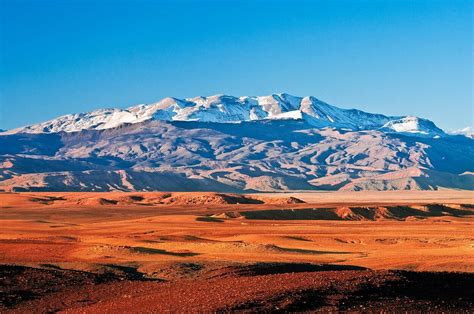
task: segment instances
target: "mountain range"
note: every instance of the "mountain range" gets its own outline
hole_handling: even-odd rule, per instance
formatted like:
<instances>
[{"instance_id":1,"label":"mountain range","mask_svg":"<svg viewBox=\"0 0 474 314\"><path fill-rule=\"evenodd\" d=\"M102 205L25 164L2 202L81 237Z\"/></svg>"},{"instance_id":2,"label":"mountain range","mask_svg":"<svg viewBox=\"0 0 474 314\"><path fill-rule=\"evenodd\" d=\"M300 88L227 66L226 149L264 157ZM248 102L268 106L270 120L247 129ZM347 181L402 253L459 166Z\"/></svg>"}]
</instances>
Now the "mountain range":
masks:
<instances>
[{"instance_id":1,"label":"mountain range","mask_svg":"<svg viewBox=\"0 0 474 314\"><path fill-rule=\"evenodd\" d=\"M156 103L139 105L123 109L102 109L86 113L65 115L45 122L0 132L0 189L11 191L111 191L115 190L132 191L160 190L165 191L214 191L237 192L298 190L371 190L440 189L446 188L474 189L474 139L467 136L447 134L431 121L413 116L388 116L332 106L314 97L298 97L287 94L275 94L268 96L247 96L237 97L221 95L183 99L166 98Z\"/></svg>"}]
</instances>

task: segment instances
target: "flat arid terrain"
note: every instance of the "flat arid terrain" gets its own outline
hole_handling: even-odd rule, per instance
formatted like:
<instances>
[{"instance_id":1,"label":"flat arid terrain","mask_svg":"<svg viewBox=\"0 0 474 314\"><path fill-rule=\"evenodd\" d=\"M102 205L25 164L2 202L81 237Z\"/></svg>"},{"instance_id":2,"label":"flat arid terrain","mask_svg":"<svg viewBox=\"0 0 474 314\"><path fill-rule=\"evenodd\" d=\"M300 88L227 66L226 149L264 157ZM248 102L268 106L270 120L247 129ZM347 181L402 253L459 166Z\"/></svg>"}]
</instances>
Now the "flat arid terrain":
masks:
<instances>
[{"instance_id":1,"label":"flat arid terrain","mask_svg":"<svg viewBox=\"0 0 474 314\"><path fill-rule=\"evenodd\" d=\"M458 311L468 312L474 308L474 192L445 191L332 192L247 194L148 192L56 192L0 193L0 312L50 312L59 311L87 313L244 310L333 311L387 310Z\"/></svg>"}]
</instances>

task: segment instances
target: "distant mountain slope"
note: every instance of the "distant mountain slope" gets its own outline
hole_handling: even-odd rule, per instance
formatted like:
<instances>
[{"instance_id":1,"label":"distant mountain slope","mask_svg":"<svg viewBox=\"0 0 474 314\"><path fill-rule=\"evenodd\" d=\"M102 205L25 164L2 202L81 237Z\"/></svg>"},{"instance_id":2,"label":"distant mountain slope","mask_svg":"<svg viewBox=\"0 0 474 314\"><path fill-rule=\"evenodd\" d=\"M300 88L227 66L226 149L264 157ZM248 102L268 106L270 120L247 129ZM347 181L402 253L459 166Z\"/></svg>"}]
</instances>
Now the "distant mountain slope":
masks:
<instances>
[{"instance_id":1,"label":"distant mountain slope","mask_svg":"<svg viewBox=\"0 0 474 314\"><path fill-rule=\"evenodd\" d=\"M64 115L52 120L5 132L9 134L20 133L43 133L74 132L87 129L92 130L99 130L117 127L126 123L132 124L155 120L172 121L191 121L225 123L239 123L249 121L274 120L303 120L310 126L320 128L328 127L355 131L366 130L380 130L388 133L392 132L428 136L441 136L445 133L431 121L411 116L387 116L380 114L373 114L354 109L343 109L330 105L311 96L305 97L298 97L283 93L266 96L246 96L238 97L223 95L216 95L208 97L198 97L186 99L166 98L156 103L145 105L139 105L123 109L102 109L86 113Z\"/></svg>"},{"instance_id":2,"label":"distant mountain slope","mask_svg":"<svg viewBox=\"0 0 474 314\"><path fill-rule=\"evenodd\" d=\"M448 133L452 135L463 135L470 138L474 138L474 128L470 127L467 127L460 129L449 132Z\"/></svg>"},{"instance_id":3,"label":"distant mountain slope","mask_svg":"<svg viewBox=\"0 0 474 314\"><path fill-rule=\"evenodd\" d=\"M83 130L78 132L65 132L23 133L19 131L0 135L0 189L7 190L109 191L113 190L212 191L238 192L294 190L353 190L436 189L445 188L474 189L474 140L463 136L419 136L404 129L402 133L386 131L405 121L387 122L380 117L382 127L377 130L348 130L344 128L316 127L314 123L305 119L263 119L233 123L224 123L193 121L164 121L150 119L135 123L122 124L112 128ZM342 124L343 118L334 112L324 111L335 121ZM287 105L290 110L300 101L292 98ZM365 126L375 124L378 118L365 121ZM366 115L358 111L350 111L357 116ZM432 128L431 122L420 127Z\"/></svg>"}]
</instances>

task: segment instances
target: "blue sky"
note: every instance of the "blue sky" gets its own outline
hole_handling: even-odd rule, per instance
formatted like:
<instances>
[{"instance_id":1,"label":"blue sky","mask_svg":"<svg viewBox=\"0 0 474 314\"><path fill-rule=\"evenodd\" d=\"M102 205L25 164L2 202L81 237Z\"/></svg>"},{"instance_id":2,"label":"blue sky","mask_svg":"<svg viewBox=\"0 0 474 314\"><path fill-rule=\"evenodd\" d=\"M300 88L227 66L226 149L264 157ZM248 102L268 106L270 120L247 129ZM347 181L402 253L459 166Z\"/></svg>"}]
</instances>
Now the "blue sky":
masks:
<instances>
[{"instance_id":1,"label":"blue sky","mask_svg":"<svg viewBox=\"0 0 474 314\"><path fill-rule=\"evenodd\" d=\"M409 1L405 0L339 1L204 1L42 0L0 0L0 128L7 129L45 120L67 113L82 112L105 107L121 107L157 101L166 96L189 97L222 93L236 95L264 95L280 91L302 96L312 95L337 106L393 115L417 115L431 119L444 129L454 129L473 125L473 5L471 1Z\"/></svg>"}]
</instances>

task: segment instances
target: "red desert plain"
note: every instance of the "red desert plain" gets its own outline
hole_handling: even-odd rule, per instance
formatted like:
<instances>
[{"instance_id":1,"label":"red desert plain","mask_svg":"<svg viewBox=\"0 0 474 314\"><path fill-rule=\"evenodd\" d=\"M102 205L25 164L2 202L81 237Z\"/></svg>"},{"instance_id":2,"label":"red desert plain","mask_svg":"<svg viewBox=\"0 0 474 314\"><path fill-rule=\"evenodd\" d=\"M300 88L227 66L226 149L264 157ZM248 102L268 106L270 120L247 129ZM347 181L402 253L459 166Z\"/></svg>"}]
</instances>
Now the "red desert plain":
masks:
<instances>
[{"instance_id":1,"label":"red desert plain","mask_svg":"<svg viewBox=\"0 0 474 314\"><path fill-rule=\"evenodd\" d=\"M474 304L474 191L440 191L270 193L244 195L219 193L147 192L56 192L0 193L0 313L47 312L94 313L186 311L265 311L272 310L295 311L369 311L373 310L472 311Z\"/></svg>"}]
</instances>

